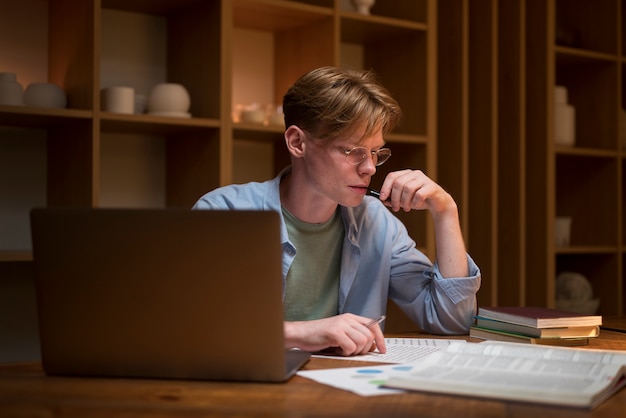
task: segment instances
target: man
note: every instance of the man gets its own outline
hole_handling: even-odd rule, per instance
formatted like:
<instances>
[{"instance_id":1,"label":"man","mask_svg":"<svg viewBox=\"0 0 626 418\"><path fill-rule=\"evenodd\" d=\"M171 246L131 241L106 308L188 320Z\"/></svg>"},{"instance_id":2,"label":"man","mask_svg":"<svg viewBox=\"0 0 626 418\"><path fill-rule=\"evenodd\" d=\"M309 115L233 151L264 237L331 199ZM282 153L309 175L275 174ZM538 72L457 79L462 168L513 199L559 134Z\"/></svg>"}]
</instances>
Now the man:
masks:
<instances>
[{"instance_id":1,"label":"man","mask_svg":"<svg viewBox=\"0 0 626 418\"><path fill-rule=\"evenodd\" d=\"M385 353L384 339L380 325L370 322L386 312L387 298L391 298L417 324L427 332L444 334L467 333L476 309L476 294L480 285L480 271L466 252L460 226L457 205L451 196L419 170L404 170L388 174L382 185L379 198L366 196L371 179L378 167L392 155L385 146L384 135L392 130L401 116L398 104L370 72L360 72L324 66L305 74L290 87L283 100L286 130L284 136L292 164L271 181L226 186L207 193L195 204L194 209L274 210L281 214L285 327L286 346L312 351L330 348L344 355L363 354L375 348ZM392 213L400 210L429 210L435 225L437 258L434 264L416 248L405 227Z\"/></svg>"}]
</instances>

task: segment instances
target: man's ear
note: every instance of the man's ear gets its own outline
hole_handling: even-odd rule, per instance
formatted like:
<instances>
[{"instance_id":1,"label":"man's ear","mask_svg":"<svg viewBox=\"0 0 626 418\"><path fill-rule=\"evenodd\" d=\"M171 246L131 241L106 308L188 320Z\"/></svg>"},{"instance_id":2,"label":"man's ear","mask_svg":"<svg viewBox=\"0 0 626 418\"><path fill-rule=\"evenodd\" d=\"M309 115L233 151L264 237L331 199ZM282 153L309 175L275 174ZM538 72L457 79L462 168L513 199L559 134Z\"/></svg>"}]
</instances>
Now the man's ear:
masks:
<instances>
[{"instance_id":1,"label":"man's ear","mask_svg":"<svg viewBox=\"0 0 626 418\"><path fill-rule=\"evenodd\" d=\"M295 125L291 125L285 132L284 136L286 145L289 152L292 156L298 158L302 158L304 154L305 145L304 138L305 132Z\"/></svg>"}]
</instances>

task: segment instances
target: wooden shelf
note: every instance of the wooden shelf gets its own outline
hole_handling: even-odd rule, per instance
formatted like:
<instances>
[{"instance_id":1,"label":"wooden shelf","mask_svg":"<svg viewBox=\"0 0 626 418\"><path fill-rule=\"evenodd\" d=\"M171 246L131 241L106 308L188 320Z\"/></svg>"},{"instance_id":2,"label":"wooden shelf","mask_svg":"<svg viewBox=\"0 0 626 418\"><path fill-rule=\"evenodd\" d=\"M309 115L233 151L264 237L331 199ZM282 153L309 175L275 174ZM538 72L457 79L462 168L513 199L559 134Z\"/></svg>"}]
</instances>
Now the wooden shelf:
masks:
<instances>
[{"instance_id":1,"label":"wooden shelf","mask_svg":"<svg viewBox=\"0 0 626 418\"><path fill-rule=\"evenodd\" d=\"M124 184L113 184L115 161L121 160L130 168L128 183L135 184L129 176L156 176L146 182L158 188L150 202L164 201L161 206L189 207L205 192L233 181L263 180L257 177L275 174L290 162L283 146L282 127L234 123L231 119L234 85L249 68L239 68L232 55L242 47L252 50L256 47L236 44L236 31L253 31L270 40L269 53L252 73L253 85L273 85L273 95L265 102L279 104L287 88L301 75L316 67L343 63L342 47L347 44L359 52L351 65L376 71L400 101L405 118L400 128L386 139L395 153L389 167L416 167L434 173L436 107L434 94L436 38L433 32L436 2L432 0L378 2L368 17L342 8L337 0L124 0L61 0L45 4L32 0L49 25L48 34L31 53L48 58L47 78L67 91L69 109L39 109L0 105L0 127L11 128L8 134L19 138L19 130L40 130L40 152L46 156L44 190L23 190L40 200L42 193L49 205L76 205L99 206L101 201L125 205L123 196L136 194ZM101 89L111 83L125 83L144 86L161 82L182 83L190 93L192 118L172 118L141 114L117 114L99 110ZM434 254L434 235L424 216L409 220L409 227L421 248ZM21 252L7 252L0 262L27 257ZM13 214L25 223L28 202ZM7 20L26 19L9 13L0 18L0 26ZM18 58L10 54L4 58L10 67ZM119 39L129 39L128 44L119 44ZM15 65L18 75L25 69ZM255 75L271 73L269 77Z\"/></svg>"},{"instance_id":2,"label":"wooden shelf","mask_svg":"<svg viewBox=\"0 0 626 418\"><path fill-rule=\"evenodd\" d=\"M0 125L7 126L29 128L44 128L70 125L75 122L89 120L93 117L93 111L70 109L50 109L21 106L0 105Z\"/></svg>"},{"instance_id":3,"label":"wooden shelf","mask_svg":"<svg viewBox=\"0 0 626 418\"><path fill-rule=\"evenodd\" d=\"M234 0L233 11L233 20L234 26L262 31L275 32L288 31L316 24L325 19L333 18L333 9L326 7L321 7L293 1L251 0Z\"/></svg>"},{"instance_id":4,"label":"wooden shelf","mask_svg":"<svg viewBox=\"0 0 626 418\"><path fill-rule=\"evenodd\" d=\"M623 315L626 290L625 254L626 228L624 220L626 213L624 149L620 141L619 113L626 100L624 54L626 34L624 0L604 0L592 3L582 0L517 0L504 2L489 0L479 2L458 0L438 5L439 62L438 163L441 182L457 199L470 252L481 267L483 280L478 303L484 305L530 305L555 306L555 277L561 271L579 271L590 280L596 296L601 299L601 314ZM573 148L554 144L554 88L557 84L567 88L569 102L576 110L576 140ZM556 216L572 216L572 246L554 247L554 224Z\"/></svg>"},{"instance_id":5,"label":"wooden shelf","mask_svg":"<svg viewBox=\"0 0 626 418\"><path fill-rule=\"evenodd\" d=\"M215 129L220 127L220 121L215 119L195 118L179 118L144 115L131 115L108 113L103 113L100 121L102 132L118 132L159 135L168 135L176 133L199 131L207 129Z\"/></svg>"},{"instance_id":6,"label":"wooden shelf","mask_svg":"<svg viewBox=\"0 0 626 418\"><path fill-rule=\"evenodd\" d=\"M0 251L0 262L28 262L32 261L32 252L24 250L25 251Z\"/></svg>"}]
</instances>

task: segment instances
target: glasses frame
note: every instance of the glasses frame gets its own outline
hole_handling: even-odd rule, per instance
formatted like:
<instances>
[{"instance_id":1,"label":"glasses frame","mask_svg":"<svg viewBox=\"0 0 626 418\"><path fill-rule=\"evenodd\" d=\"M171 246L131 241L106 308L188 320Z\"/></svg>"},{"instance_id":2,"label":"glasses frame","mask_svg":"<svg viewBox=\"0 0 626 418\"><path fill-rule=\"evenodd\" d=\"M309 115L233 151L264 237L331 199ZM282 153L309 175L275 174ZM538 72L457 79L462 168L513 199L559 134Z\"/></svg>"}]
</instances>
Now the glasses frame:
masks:
<instances>
[{"instance_id":1,"label":"glasses frame","mask_svg":"<svg viewBox=\"0 0 626 418\"><path fill-rule=\"evenodd\" d=\"M370 155L376 167L380 166L386 162L391 156L391 150L388 148L381 148L375 151L370 151L366 148L361 146L356 146L350 149L342 148L342 150L346 156L346 161L351 165L356 166L362 163L367 157L367 155ZM354 162L350 160L350 155L357 155L352 153L356 150L365 150L362 158L358 162ZM388 155L383 155L382 161L380 151L382 151Z\"/></svg>"}]
</instances>

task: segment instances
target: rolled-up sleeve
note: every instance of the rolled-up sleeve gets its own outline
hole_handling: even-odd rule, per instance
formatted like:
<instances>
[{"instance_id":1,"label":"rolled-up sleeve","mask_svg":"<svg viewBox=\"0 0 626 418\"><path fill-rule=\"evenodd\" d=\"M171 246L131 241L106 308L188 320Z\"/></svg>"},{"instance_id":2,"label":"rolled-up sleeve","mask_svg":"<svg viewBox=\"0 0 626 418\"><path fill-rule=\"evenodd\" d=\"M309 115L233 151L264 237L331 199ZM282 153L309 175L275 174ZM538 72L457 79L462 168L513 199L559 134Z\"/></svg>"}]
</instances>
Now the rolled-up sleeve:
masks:
<instances>
[{"instance_id":1,"label":"rolled-up sleeve","mask_svg":"<svg viewBox=\"0 0 626 418\"><path fill-rule=\"evenodd\" d=\"M476 294L480 288L481 278L480 270L468 253L468 277L443 277L437 264L416 248L415 242L411 239L404 225L381 204L368 204L367 214L363 219L355 244L358 248L360 257L359 268L347 292L352 295L350 305L354 306L358 303L364 304L364 313L371 315L380 314L367 306L374 307L372 293L389 298L423 331L435 334L467 334L476 314ZM360 301L353 300L358 294ZM366 289L370 291L368 296Z\"/></svg>"}]
</instances>

